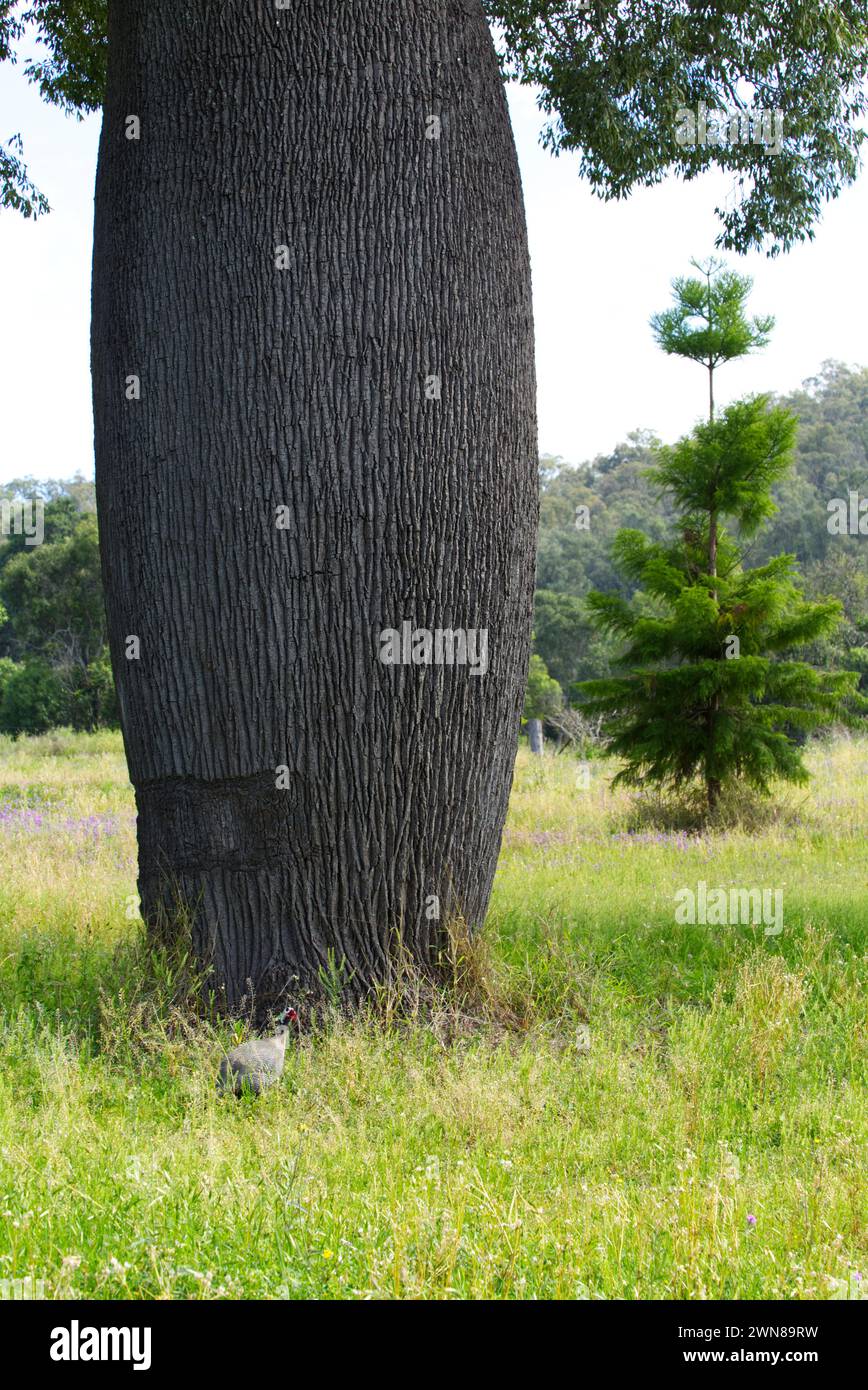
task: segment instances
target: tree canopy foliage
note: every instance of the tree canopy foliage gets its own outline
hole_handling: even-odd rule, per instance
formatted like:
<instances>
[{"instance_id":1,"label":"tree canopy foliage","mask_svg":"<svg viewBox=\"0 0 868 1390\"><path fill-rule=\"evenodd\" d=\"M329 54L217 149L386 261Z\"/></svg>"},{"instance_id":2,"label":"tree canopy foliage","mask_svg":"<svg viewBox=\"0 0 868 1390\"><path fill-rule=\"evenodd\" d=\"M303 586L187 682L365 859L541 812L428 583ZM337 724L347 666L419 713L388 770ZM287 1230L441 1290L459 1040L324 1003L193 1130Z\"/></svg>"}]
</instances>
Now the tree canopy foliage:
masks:
<instances>
[{"instance_id":1,"label":"tree canopy foliage","mask_svg":"<svg viewBox=\"0 0 868 1390\"><path fill-rule=\"evenodd\" d=\"M591 0L587 6L568 0L503 0L485 5L490 18L502 26L501 57L507 74L539 88L539 105L549 119L542 140L553 153L578 152L580 172L603 198L624 198L637 186L652 186L672 172L689 181L710 167L722 168L734 175L733 204L715 209L722 225L718 245L741 252L764 244L772 254L810 237L824 201L835 196L858 172L868 66L868 13L863 0L805 4L802 0L729 0L727 4L688 0ZM734 115L781 111L785 127L780 152L749 140L679 143L679 110L697 111L700 106Z\"/></svg>"},{"instance_id":2,"label":"tree canopy foliage","mask_svg":"<svg viewBox=\"0 0 868 1390\"><path fill-rule=\"evenodd\" d=\"M79 117L99 109L103 100L108 42L107 27L107 0L35 0L22 6L18 0L0 0L0 61L18 62L21 43L29 33L38 43L38 56L26 56L23 65L26 78L38 85L43 100ZM0 206L9 207L30 218L50 211L47 197L32 180L24 160L24 141L19 131L4 139L4 132L0 131Z\"/></svg>"}]
</instances>

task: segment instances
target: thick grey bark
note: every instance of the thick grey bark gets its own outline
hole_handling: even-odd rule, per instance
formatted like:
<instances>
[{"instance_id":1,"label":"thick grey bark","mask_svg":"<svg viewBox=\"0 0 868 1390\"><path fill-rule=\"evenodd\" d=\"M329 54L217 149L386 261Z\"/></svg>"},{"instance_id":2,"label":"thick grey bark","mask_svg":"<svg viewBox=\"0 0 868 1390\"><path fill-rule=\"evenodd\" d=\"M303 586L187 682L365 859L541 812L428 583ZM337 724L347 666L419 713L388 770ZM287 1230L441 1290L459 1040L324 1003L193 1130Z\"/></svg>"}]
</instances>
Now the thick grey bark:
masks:
<instances>
[{"instance_id":1,"label":"thick grey bark","mask_svg":"<svg viewBox=\"0 0 868 1390\"><path fill-rule=\"evenodd\" d=\"M423 967L435 964L450 914L477 925L486 911L508 798L528 658L537 504L531 304L522 197L502 85L479 0L297 0L284 12L264 0L109 0L110 61L96 191L92 341L97 487L110 636L128 760L138 802L140 891L147 921L180 898L193 911L195 951L210 959L229 1008L315 993L332 960L355 996L387 976L401 941ZM380 632L413 628L488 630L488 667L382 664ZM131 115L141 119L140 140L126 138ZM140 378L141 399L127 399L129 377ZM277 246L287 246L286 268L277 269Z\"/></svg>"},{"instance_id":2,"label":"thick grey bark","mask_svg":"<svg viewBox=\"0 0 868 1390\"><path fill-rule=\"evenodd\" d=\"M542 720L538 719L531 719L527 721L527 729L530 752L536 755L542 755L544 748L543 725Z\"/></svg>"}]
</instances>

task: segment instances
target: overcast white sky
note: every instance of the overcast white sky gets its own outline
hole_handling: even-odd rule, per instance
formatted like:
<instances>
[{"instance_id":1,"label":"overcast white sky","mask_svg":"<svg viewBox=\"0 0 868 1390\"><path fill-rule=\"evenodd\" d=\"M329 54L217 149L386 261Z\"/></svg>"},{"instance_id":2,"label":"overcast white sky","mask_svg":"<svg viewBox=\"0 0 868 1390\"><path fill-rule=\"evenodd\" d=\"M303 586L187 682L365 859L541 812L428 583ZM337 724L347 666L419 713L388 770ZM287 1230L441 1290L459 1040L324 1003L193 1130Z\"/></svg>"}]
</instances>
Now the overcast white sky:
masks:
<instances>
[{"instance_id":1,"label":"overcast white sky","mask_svg":"<svg viewBox=\"0 0 868 1390\"><path fill-rule=\"evenodd\" d=\"M540 450L578 462L609 450L633 428L647 428L670 440L685 432L704 411L706 383L702 368L665 357L654 344L647 324L651 313L668 305L670 278L687 270L689 258L712 253L717 227L712 208L727 196L727 180L712 174L688 186L673 180L619 203L603 204L578 179L575 157L553 158L538 146L541 117L529 90L511 89L510 102L524 183L533 267L538 363ZM19 71L0 66L0 136L22 132L29 170L55 210L34 224L7 210L0 212L1 329L0 333L0 481L27 474L64 477L93 471L88 334L93 187L100 118L77 122L44 105ZM815 373L825 358L868 364L868 280L864 266L868 236L868 174L827 208L814 242L773 261L759 255L728 260L755 277L752 310L777 316L771 345L755 359L722 368L717 382L720 404L753 389L790 390Z\"/></svg>"}]
</instances>

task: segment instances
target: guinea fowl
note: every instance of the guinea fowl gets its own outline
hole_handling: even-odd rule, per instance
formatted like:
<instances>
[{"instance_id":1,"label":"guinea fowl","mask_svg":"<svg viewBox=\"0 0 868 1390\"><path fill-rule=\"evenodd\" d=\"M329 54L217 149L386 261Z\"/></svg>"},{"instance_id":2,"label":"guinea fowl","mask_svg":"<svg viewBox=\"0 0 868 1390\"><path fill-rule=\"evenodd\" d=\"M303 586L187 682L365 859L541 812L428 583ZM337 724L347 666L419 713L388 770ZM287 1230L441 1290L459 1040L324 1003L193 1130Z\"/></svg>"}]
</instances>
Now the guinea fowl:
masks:
<instances>
[{"instance_id":1,"label":"guinea fowl","mask_svg":"<svg viewBox=\"0 0 868 1390\"><path fill-rule=\"evenodd\" d=\"M236 1095L241 1095L246 1091L256 1095L277 1082L282 1074L290 1025L297 1024L298 1016L294 1009L289 1008L281 1015L275 1035L264 1039L248 1041L231 1050L221 1061L217 1086L222 1093L231 1092Z\"/></svg>"}]
</instances>

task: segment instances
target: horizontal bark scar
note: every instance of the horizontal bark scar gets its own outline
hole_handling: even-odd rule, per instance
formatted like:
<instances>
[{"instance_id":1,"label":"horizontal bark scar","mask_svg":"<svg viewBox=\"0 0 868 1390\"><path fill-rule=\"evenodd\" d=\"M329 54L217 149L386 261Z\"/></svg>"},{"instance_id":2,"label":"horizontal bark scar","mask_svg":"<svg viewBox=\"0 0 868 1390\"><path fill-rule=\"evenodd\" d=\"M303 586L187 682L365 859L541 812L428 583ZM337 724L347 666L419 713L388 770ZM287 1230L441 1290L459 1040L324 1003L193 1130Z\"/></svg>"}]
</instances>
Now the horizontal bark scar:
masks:
<instances>
[{"instance_id":1,"label":"horizontal bark scar","mask_svg":"<svg viewBox=\"0 0 868 1390\"><path fill-rule=\"evenodd\" d=\"M309 817L294 790L277 788L274 770L243 777L211 781L174 777L149 781L137 787L138 829L142 864L171 865L172 872L202 871L214 866L226 869L255 869L286 864L287 860L309 858L321 852Z\"/></svg>"}]
</instances>

